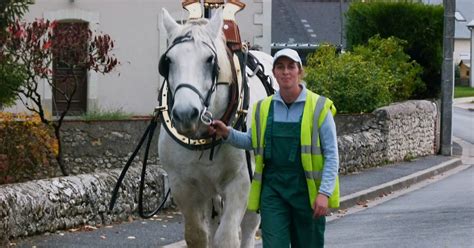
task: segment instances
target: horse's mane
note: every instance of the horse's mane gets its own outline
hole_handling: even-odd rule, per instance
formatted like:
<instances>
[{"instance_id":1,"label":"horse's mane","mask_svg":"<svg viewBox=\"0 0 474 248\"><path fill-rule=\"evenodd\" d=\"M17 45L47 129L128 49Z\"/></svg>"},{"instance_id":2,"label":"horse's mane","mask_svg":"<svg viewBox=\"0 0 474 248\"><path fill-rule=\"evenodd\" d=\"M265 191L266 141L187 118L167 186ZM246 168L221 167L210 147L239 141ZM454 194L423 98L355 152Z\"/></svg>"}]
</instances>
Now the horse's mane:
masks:
<instances>
[{"instance_id":1,"label":"horse's mane","mask_svg":"<svg viewBox=\"0 0 474 248\"><path fill-rule=\"evenodd\" d=\"M193 39L195 43L199 43L203 42L214 46L218 57L218 62L220 69L220 75L219 77L227 82L232 82L232 74L230 71L230 64L229 59L227 55L226 48L225 38L221 28L219 28L219 32L216 39L212 38L216 35L211 33L211 32L206 26L210 21L202 17L201 19L196 19L190 20L184 25L178 31L171 35L170 41L182 36L189 35L194 38Z\"/></svg>"}]
</instances>

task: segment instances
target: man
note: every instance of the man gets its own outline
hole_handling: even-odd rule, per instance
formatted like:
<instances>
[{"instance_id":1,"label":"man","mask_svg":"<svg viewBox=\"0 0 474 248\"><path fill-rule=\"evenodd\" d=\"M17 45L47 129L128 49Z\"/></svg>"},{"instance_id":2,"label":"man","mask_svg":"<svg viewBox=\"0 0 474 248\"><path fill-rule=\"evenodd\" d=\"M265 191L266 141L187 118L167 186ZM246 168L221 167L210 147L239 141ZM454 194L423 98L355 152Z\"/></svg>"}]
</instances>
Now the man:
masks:
<instances>
[{"instance_id":1,"label":"man","mask_svg":"<svg viewBox=\"0 0 474 248\"><path fill-rule=\"evenodd\" d=\"M328 207L335 208L339 207L338 156L336 130L333 116L336 110L331 100L316 94L305 88L301 81L304 73L300 57L296 51L291 49L282 49L275 54L273 62L273 73L280 87L274 96L268 97L254 105L251 129L245 133L235 130L218 120L213 121L209 129L210 134L216 134L223 137L231 145L247 150L254 149L256 164L248 205L249 210L260 211L262 219L262 235L264 247L288 247L291 242L291 247L324 247L325 217Z\"/></svg>"}]
</instances>

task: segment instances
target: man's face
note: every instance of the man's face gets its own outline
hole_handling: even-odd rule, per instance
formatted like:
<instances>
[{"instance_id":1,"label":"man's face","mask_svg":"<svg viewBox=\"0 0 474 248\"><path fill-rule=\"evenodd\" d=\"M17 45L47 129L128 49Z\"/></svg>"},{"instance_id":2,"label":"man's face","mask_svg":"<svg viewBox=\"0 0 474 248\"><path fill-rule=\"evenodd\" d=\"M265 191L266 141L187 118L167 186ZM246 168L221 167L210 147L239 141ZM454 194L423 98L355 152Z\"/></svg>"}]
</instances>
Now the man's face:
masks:
<instances>
[{"instance_id":1,"label":"man's face","mask_svg":"<svg viewBox=\"0 0 474 248\"><path fill-rule=\"evenodd\" d=\"M288 89L296 86L299 84L301 71L298 63L294 61L287 57L281 57L274 63L273 73L281 89Z\"/></svg>"}]
</instances>

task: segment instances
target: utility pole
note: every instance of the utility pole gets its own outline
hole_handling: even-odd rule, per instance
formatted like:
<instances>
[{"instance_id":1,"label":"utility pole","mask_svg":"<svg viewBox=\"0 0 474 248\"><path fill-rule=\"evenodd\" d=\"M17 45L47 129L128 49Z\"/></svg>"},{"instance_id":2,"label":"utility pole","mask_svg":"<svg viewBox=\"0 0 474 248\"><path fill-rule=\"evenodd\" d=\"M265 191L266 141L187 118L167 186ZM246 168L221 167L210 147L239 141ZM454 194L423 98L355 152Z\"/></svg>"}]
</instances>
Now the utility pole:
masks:
<instances>
[{"instance_id":1,"label":"utility pole","mask_svg":"<svg viewBox=\"0 0 474 248\"><path fill-rule=\"evenodd\" d=\"M340 0L339 5L340 23L340 45L341 51L343 48L343 44L344 26L344 21L343 4L343 0Z\"/></svg>"},{"instance_id":2,"label":"utility pole","mask_svg":"<svg viewBox=\"0 0 474 248\"><path fill-rule=\"evenodd\" d=\"M454 15L455 11L455 0L443 0L444 10L443 46L442 82L441 83L441 150L441 154L447 156L452 156L452 114L453 92L453 67L453 60L455 19Z\"/></svg>"}]
</instances>

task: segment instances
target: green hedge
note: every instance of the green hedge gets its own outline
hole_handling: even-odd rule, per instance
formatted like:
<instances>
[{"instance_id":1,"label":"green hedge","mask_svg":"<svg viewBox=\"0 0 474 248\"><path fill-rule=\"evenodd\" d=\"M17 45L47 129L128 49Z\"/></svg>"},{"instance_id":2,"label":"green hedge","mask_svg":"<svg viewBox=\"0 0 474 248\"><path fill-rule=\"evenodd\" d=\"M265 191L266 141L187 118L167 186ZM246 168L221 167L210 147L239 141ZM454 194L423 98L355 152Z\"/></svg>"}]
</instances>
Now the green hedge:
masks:
<instances>
[{"instance_id":1,"label":"green hedge","mask_svg":"<svg viewBox=\"0 0 474 248\"><path fill-rule=\"evenodd\" d=\"M424 86L420 78L422 68L415 62L410 60L409 56L403 52L403 44L407 43L394 37L384 39L376 36L369 40L368 46L354 46L354 51L338 55L334 46L327 45L320 47L315 53L308 55L305 78L308 88L333 100L339 113L353 113L370 112L379 107L387 105L395 101L402 101L408 99L411 94Z\"/></svg>"},{"instance_id":2,"label":"green hedge","mask_svg":"<svg viewBox=\"0 0 474 248\"><path fill-rule=\"evenodd\" d=\"M414 92L411 98L431 98L438 97L440 92L441 78L442 56L443 28L443 7L439 5L427 5L415 3L396 3L374 2L372 3L352 3L346 15L347 19L346 28L347 47L350 51L357 45L366 44L369 38L377 34L384 38L394 36L407 41L407 45L405 51L411 58L419 63L423 68L422 79L427 86Z\"/></svg>"}]
</instances>

